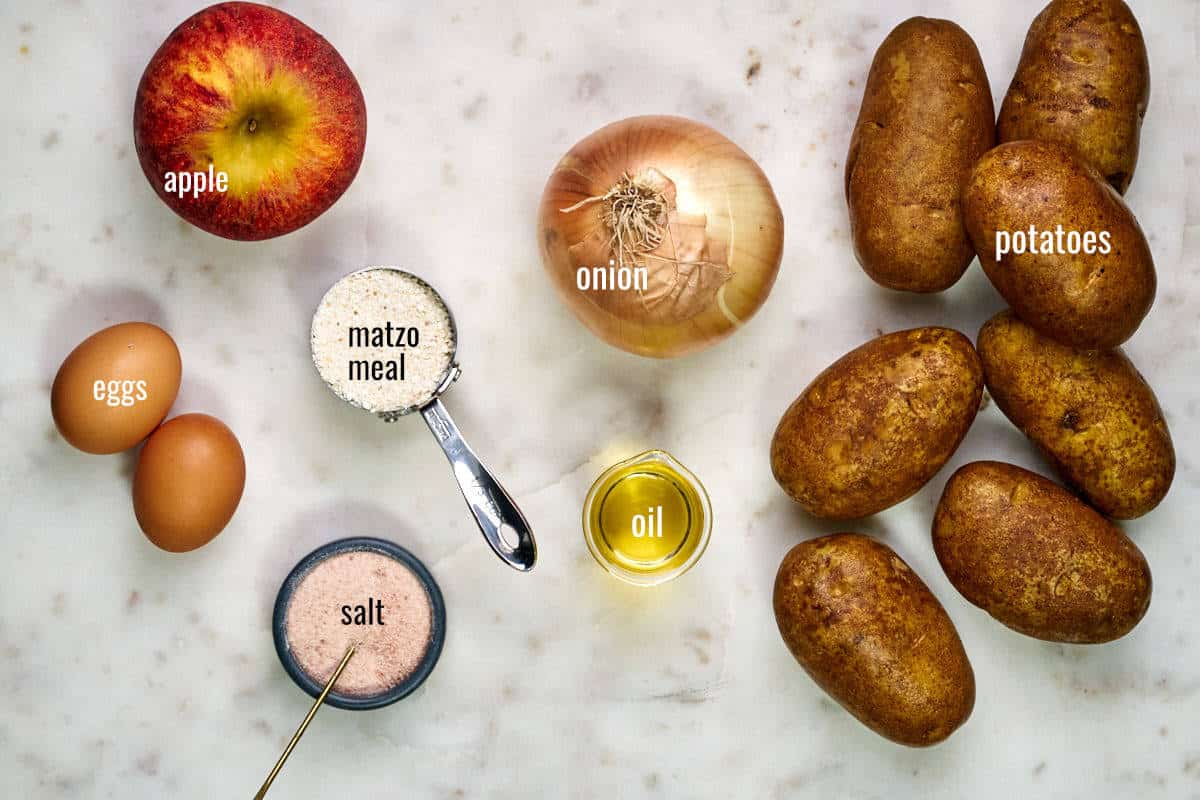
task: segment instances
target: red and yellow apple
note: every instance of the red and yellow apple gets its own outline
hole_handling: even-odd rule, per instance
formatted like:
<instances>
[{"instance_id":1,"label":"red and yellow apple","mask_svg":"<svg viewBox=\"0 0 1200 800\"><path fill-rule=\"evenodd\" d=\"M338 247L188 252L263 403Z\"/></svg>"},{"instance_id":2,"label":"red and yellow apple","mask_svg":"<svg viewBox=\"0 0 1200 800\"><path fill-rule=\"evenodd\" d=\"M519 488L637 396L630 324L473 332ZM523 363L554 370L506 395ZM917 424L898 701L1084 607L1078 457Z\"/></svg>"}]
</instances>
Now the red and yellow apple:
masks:
<instances>
[{"instance_id":1,"label":"red and yellow apple","mask_svg":"<svg viewBox=\"0 0 1200 800\"><path fill-rule=\"evenodd\" d=\"M351 70L329 42L300 21L276 9L252 3L232 2L207 7L179 25L154 54L138 85L134 114L135 143L142 169L162 200L187 221L216 235L239 240L261 240L285 234L306 225L330 207L352 183L361 163L366 139L366 110L362 92ZM196 192L197 183L210 184Z\"/></svg>"}]
</instances>

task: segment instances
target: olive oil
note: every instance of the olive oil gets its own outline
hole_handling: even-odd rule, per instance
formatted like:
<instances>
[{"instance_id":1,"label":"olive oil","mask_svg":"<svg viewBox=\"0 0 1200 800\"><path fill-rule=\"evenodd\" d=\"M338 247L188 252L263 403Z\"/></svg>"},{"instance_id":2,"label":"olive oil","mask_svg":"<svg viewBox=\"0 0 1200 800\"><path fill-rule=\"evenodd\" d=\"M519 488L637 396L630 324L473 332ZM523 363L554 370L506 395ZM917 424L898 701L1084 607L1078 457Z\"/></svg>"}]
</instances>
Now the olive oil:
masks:
<instances>
[{"instance_id":1,"label":"olive oil","mask_svg":"<svg viewBox=\"0 0 1200 800\"><path fill-rule=\"evenodd\" d=\"M696 562L706 547L711 529L711 507L706 492L695 476L668 454L659 450L652 450L617 464L605 471L593 485L584 503L583 526L589 549L600 564L616 576L636 584L651 585L663 582L683 573Z\"/></svg>"}]
</instances>

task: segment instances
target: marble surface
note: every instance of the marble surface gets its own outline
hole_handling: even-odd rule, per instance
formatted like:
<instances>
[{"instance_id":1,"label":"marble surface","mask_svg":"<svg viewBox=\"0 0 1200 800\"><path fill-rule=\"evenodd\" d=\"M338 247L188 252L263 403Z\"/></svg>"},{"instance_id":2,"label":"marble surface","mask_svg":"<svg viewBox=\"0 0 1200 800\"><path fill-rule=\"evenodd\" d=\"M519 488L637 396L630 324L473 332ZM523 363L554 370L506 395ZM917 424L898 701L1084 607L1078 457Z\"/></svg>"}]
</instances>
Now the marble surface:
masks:
<instances>
[{"instance_id":1,"label":"marble surface","mask_svg":"<svg viewBox=\"0 0 1200 800\"><path fill-rule=\"evenodd\" d=\"M124 3L12 1L0 9L0 430L0 529L5 557L0 592L0 796L12 798L207 798L251 795L309 704L276 662L268 626L273 596L289 568L312 547L347 534L391 537L425 559L446 593L450 631L441 663L419 694L381 713L323 712L276 784L272 797L534 798L915 797L1200 797L1200 594L1195 553L1200 496L1200 345L1199 3L1194 0L1135 1L1150 48L1154 86L1137 176L1129 195L1158 259L1159 300L1127 351L1156 388L1180 454L1174 491L1148 518L1126 525L1153 565L1156 594L1147 618L1128 638L1104 647L1055 647L1011 633L957 596L937 565L927 536L933 505L950 470L974 458L998 458L1047 469L993 406L986 408L949 466L912 500L855 526L892 544L924 577L956 621L977 673L978 699L971 721L941 747L916 752L880 740L828 700L793 661L776 632L769 596L778 561L794 542L839 528L802 515L772 482L766 452L778 415L820 368L879 331L937 322L973 332L1001 303L976 266L954 290L930 299L877 290L853 262L840 174L870 55L889 28L912 13L955 18L977 38L999 100L1040 0L680 2L285 4L334 42L362 81L372 126L362 173L335 208L301 232L259 245L223 241L186 226L153 196L132 154L130 115L137 78L159 41L198 4L169 0ZM613 119L651 111L686 115L713 125L744 147L771 176L788 222L784 264L770 301L748 326L715 349L664 364L623 354L593 339L559 303L542 272L533 237L533 213L548 170L573 141ZM159 553L140 535L128 501L132 456L87 457L63 443L49 419L48 386L63 355L94 329L131 318L168 328L184 353L185 381L175 412L206 411L225 419L242 439L250 470L244 501L232 525L210 547L183 557ZM503 568L478 535L433 439L416 419L389 426L338 402L319 381L306 352L309 318L324 289L344 273L378 261L405 265L432 280L458 315L464 377L446 398L462 429L520 502L538 531L542 560L531 576ZM672 585L646 591L618 583L593 564L580 533L580 504L592 480L613 461L652 446L668 449L706 482L716 513L711 547L696 569Z\"/></svg>"}]
</instances>

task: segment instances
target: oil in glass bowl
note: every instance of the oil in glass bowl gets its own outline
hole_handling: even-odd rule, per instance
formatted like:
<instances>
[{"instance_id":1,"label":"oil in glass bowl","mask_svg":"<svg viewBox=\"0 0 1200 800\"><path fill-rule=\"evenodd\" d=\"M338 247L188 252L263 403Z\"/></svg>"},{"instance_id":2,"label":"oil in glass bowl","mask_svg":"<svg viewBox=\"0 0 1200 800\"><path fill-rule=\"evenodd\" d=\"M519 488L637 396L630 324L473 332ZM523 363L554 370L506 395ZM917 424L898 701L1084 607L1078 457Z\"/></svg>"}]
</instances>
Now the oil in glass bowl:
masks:
<instances>
[{"instance_id":1,"label":"oil in glass bowl","mask_svg":"<svg viewBox=\"0 0 1200 800\"><path fill-rule=\"evenodd\" d=\"M590 552L609 573L630 583L647 586L659 584L679 576L692 567L704 552L710 536L712 512L708 496L699 480L681 464L663 450L651 450L610 467L593 484L584 503L583 528Z\"/></svg>"}]
</instances>

